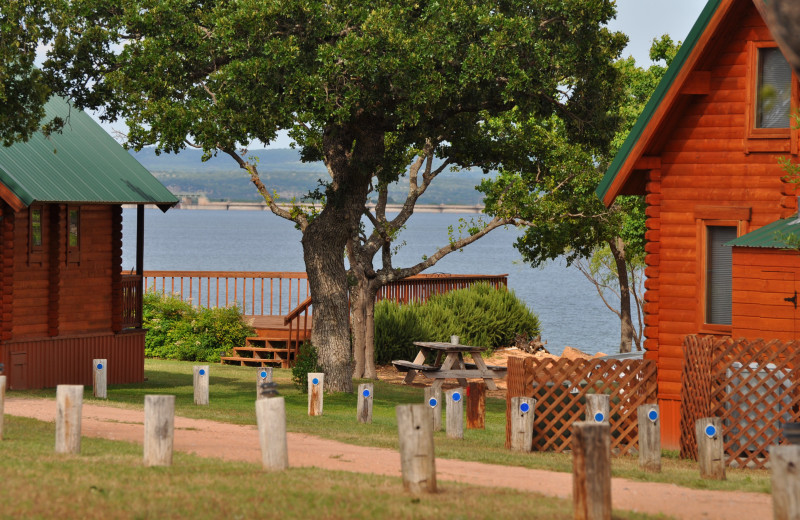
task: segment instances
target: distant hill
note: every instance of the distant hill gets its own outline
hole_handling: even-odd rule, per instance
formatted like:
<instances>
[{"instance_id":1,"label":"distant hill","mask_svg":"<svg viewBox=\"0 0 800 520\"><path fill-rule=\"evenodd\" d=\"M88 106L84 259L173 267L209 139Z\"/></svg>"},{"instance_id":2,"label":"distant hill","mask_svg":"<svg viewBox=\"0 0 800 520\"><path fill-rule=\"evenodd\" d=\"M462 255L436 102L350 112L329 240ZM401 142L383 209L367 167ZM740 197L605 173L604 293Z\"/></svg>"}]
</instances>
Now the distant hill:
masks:
<instances>
[{"instance_id":1,"label":"distant hill","mask_svg":"<svg viewBox=\"0 0 800 520\"><path fill-rule=\"evenodd\" d=\"M153 148L146 148L139 152L130 153L175 194L204 194L212 200L252 201L261 200L245 171L239 169L230 157L221 154L203 163L201 150L187 149L178 154L166 154L156 155ZM298 151L291 149L260 149L247 152L249 156L257 157L262 180L269 189L277 191L281 200L300 199L313 190L329 175L322 162L302 163ZM456 172L442 172L419 202L426 204L482 204L482 194L473 189L484 176L479 170ZM398 203L404 200L408 184L404 178L396 185L390 187L389 197Z\"/></svg>"}]
</instances>

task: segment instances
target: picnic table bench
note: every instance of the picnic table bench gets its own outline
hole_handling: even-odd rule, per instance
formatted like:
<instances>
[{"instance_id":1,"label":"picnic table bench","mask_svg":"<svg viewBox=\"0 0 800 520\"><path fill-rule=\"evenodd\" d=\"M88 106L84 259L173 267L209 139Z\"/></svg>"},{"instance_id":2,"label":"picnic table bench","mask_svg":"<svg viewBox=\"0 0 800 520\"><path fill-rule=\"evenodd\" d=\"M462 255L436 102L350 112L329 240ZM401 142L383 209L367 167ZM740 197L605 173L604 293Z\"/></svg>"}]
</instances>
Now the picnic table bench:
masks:
<instances>
[{"instance_id":1,"label":"picnic table bench","mask_svg":"<svg viewBox=\"0 0 800 520\"><path fill-rule=\"evenodd\" d=\"M481 356L481 352L486 348L441 342L413 342L420 349L413 362L402 360L396 360L391 363L401 372L408 372L403 382L410 385L419 374L433 380L432 388L439 390L446 379L457 379L460 384L466 386L468 379L483 379L488 389L493 390L497 389L493 379L505 377L507 371L506 367L496 366L487 366ZM470 355L474 363L465 363L464 354ZM424 364L429 356L434 358L433 364Z\"/></svg>"}]
</instances>

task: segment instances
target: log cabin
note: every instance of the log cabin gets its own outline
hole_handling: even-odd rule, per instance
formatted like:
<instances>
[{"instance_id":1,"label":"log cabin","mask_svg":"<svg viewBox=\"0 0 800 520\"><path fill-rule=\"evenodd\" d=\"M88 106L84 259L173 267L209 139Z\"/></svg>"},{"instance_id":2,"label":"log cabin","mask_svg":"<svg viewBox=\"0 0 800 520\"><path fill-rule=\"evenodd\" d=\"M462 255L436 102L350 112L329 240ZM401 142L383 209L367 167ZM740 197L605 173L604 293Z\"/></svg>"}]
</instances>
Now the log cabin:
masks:
<instances>
[{"instance_id":1,"label":"log cabin","mask_svg":"<svg viewBox=\"0 0 800 520\"><path fill-rule=\"evenodd\" d=\"M710 0L600 183L596 194L609 206L620 195L644 195L647 204L646 217L645 358L658 361L658 398L661 410L663 446L678 449L680 436L681 376L684 359L683 338L691 334L788 340L797 338L800 330L797 295L800 278L800 254L782 239L794 230L797 206L795 185L787 182L778 158L798 159L798 131L791 116L800 108L800 89L796 78L766 25L763 0Z\"/></svg>"},{"instance_id":2,"label":"log cabin","mask_svg":"<svg viewBox=\"0 0 800 520\"><path fill-rule=\"evenodd\" d=\"M179 201L88 115L69 106L65 100L53 96L46 106L47 118L60 117L67 122L62 131L45 136L39 132L28 141L0 148L0 375L5 375L10 390L53 387L62 384L92 384L92 359L108 359L108 384L144 381L144 331L141 327L142 311L142 275L144 207L150 203L165 211ZM122 204L132 204L137 206L137 274L122 274Z\"/></svg>"}]
</instances>

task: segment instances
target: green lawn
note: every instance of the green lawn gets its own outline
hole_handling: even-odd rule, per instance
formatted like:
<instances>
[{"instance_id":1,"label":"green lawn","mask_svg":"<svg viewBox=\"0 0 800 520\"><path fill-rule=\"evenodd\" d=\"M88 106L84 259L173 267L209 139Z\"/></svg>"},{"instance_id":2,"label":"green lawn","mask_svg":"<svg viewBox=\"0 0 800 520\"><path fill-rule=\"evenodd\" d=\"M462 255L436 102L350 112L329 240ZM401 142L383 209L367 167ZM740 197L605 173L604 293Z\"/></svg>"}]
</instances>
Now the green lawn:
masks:
<instances>
[{"instance_id":1,"label":"green lawn","mask_svg":"<svg viewBox=\"0 0 800 520\"><path fill-rule=\"evenodd\" d=\"M210 405L201 407L193 404L192 363L160 360L147 360L145 365L147 381L141 384L109 386L107 404L142 408L144 394L176 394L176 414L187 417L208 419L239 424L255 424L256 369L223 365L210 365ZM423 402L423 389L375 382L373 422L369 426L356 422L356 394L331 394L325 396L323 417L307 416L307 396L293 386L290 370L274 370L274 379L286 403L288 431L307 433L352 444L397 449L396 405ZM436 456L442 458L448 458L566 472L572 472L572 460L569 454L542 453L520 454L505 449L505 401L498 399L486 399L486 430L466 430L464 440L447 439L444 432L435 433ZM679 459L674 453L665 453L662 463L663 473L653 474L640 471L636 457L620 457L613 460L613 476L645 481L663 482L701 489L736 490L769 493L771 489L769 471L727 469L727 481L709 481L700 479L696 462ZM54 397L55 389L17 392L10 394ZM85 402L92 402L91 387L86 387Z\"/></svg>"},{"instance_id":2,"label":"green lawn","mask_svg":"<svg viewBox=\"0 0 800 520\"><path fill-rule=\"evenodd\" d=\"M504 489L497 489L443 482L438 494L415 497L403 491L402 482L397 478L320 470L315 468L294 468L278 473L265 472L256 464L228 462L181 453L175 453L172 467L147 468L142 465L142 447L137 444L90 438L82 439L81 455L59 455L54 453L54 424L10 416L6 418L4 439L0 446L0 518L108 520L121 519L206 519L225 518L327 519L336 518L359 519L410 518L419 519L505 519L528 518L541 520L573 518L571 501ZM622 519L664 518L616 511L613 518Z\"/></svg>"}]
</instances>

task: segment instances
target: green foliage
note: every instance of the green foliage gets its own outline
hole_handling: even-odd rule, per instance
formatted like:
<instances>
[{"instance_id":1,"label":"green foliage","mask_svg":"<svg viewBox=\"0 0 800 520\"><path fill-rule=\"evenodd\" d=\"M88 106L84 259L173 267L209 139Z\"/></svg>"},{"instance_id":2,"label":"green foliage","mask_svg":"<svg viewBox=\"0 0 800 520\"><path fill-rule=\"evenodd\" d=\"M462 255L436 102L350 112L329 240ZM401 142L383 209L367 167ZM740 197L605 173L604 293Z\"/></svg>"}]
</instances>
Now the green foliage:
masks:
<instances>
[{"instance_id":1,"label":"green foliage","mask_svg":"<svg viewBox=\"0 0 800 520\"><path fill-rule=\"evenodd\" d=\"M317 372L319 370L318 363L318 353L315 347L309 342L304 342L300 347L295 363L291 370L292 374L292 380L296 386L306 394L308 390L308 386L307 382L309 373Z\"/></svg>"},{"instance_id":2,"label":"green foliage","mask_svg":"<svg viewBox=\"0 0 800 520\"><path fill-rule=\"evenodd\" d=\"M539 336L540 326L538 318L512 292L504 288L496 289L483 282L468 288L433 296L426 303L402 305L384 300L375 305L375 346L376 364L386 364L396 359L412 359L417 351L413 341L438 341L449 342L451 334L459 336L462 344L487 347L488 351L513 344L516 334L524 333L531 337Z\"/></svg>"},{"instance_id":3,"label":"green foliage","mask_svg":"<svg viewBox=\"0 0 800 520\"><path fill-rule=\"evenodd\" d=\"M145 356L190 361L218 362L223 354L231 351L233 347L243 345L247 336L253 333L252 328L243 322L242 316L237 308L203 308L196 310L191 305L171 296L162 296L157 293L146 293L144 301L144 328L148 329L145 341Z\"/></svg>"}]
</instances>

